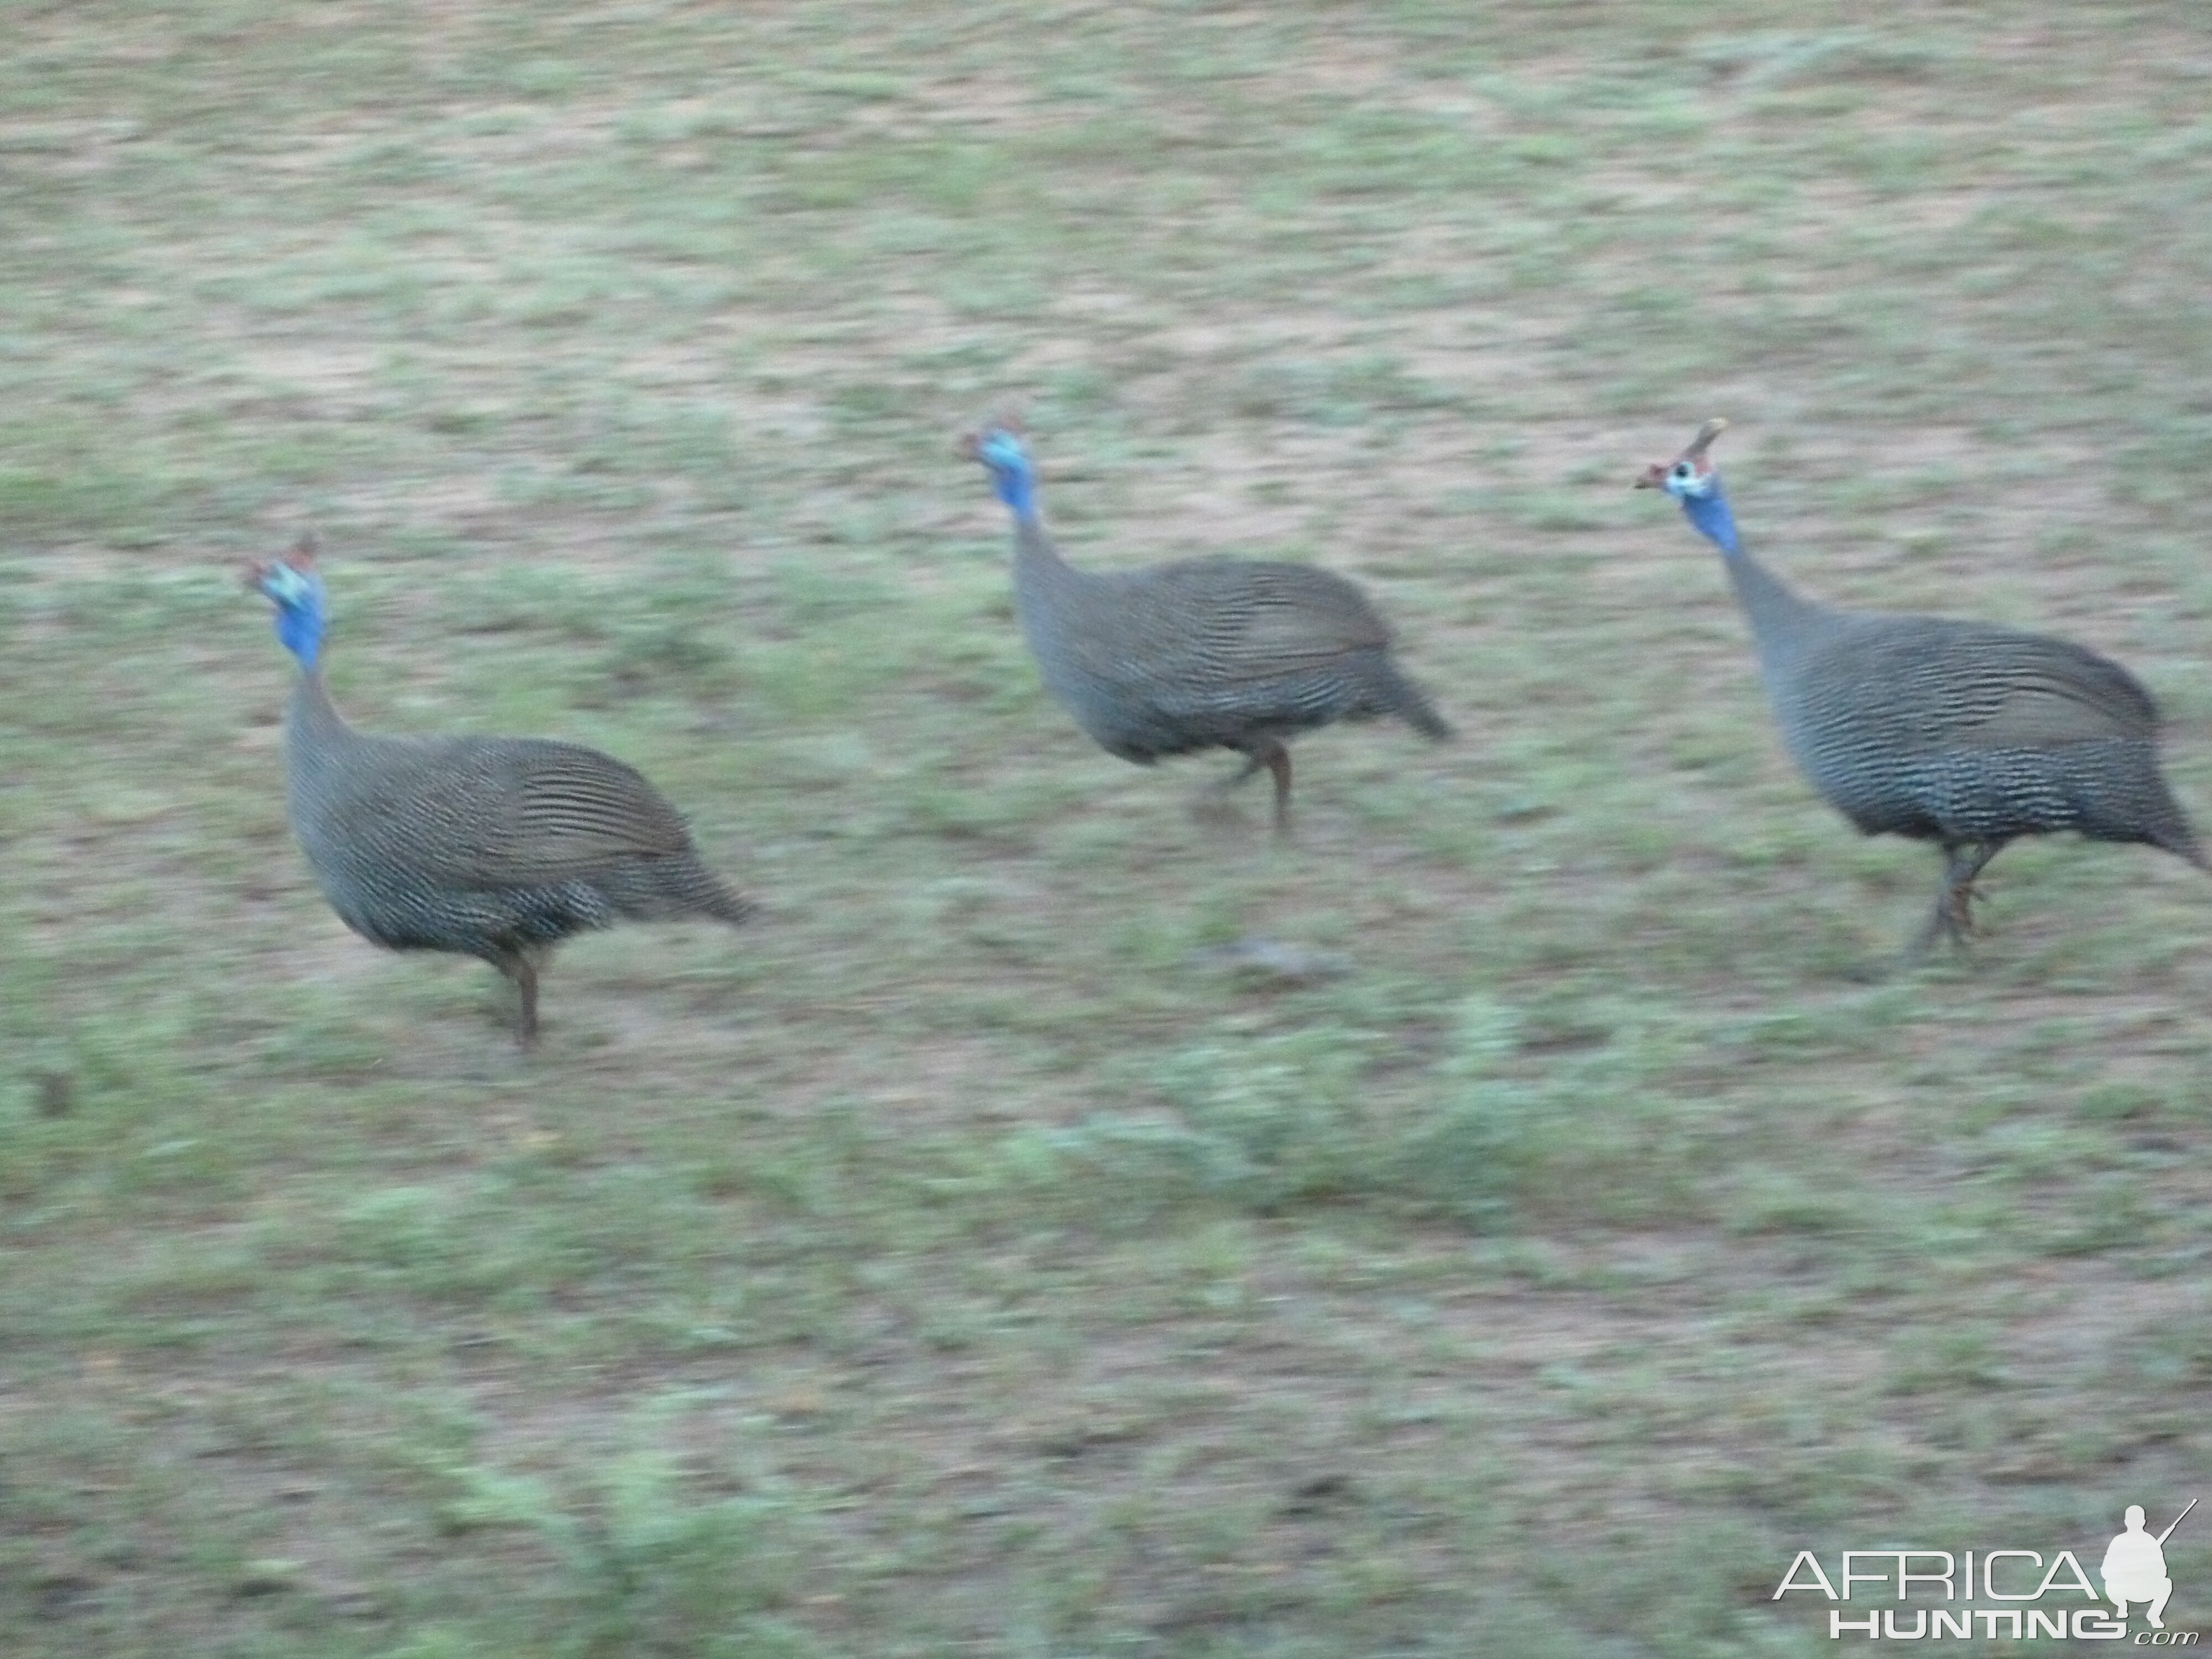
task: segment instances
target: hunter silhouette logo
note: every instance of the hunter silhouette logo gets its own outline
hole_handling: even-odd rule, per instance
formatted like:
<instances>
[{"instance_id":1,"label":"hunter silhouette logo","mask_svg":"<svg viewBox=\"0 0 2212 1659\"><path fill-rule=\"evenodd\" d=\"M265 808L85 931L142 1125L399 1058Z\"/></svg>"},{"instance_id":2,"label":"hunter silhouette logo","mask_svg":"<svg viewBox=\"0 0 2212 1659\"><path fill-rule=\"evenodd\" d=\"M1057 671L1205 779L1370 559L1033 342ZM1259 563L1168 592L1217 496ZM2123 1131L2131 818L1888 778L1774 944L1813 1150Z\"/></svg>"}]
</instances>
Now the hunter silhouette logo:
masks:
<instances>
[{"instance_id":1,"label":"hunter silhouette logo","mask_svg":"<svg viewBox=\"0 0 2212 1659\"><path fill-rule=\"evenodd\" d=\"M2162 1545L2197 1503L2193 1497L2178 1516L2154 1539L2145 1532L2145 1511L2141 1505L2130 1505L2124 1516L2124 1531L2113 1538L2106 1553L2100 1572L2108 1596L2117 1608L2118 1619L2126 1620L2130 1601L2148 1602L2146 1619L2152 1630L2164 1629L2162 1614L2173 1587L2163 1559Z\"/></svg>"},{"instance_id":2,"label":"hunter silhouette logo","mask_svg":"<svg viewBox=\"0 0 2212 1659\"><path fill-rule=\"evenodd\" d=\"M2192 1498L2160 1533L2150 1533L2142 1505L2127 1507L2122 1532L2112 1537L2100 1562L2101 1595L2075 1552L2012 1548L1962 1553L1929 1549L1845 1550L1832 1578L1811 1550L1800 1550L1771 1599L1805 1591L1839 1605L1828 1608L1829 1637L1863 1635L1871 1639L1932 1639L2130 1641L2136 1647L2196 1646L2200 1632L2167 1630L2163 1617L2173 1589L2162 1547L2198 1501ZM2141 1608L2147 1628L2130 1633L2130 1607Z\"/></svg>"}]
</instances>

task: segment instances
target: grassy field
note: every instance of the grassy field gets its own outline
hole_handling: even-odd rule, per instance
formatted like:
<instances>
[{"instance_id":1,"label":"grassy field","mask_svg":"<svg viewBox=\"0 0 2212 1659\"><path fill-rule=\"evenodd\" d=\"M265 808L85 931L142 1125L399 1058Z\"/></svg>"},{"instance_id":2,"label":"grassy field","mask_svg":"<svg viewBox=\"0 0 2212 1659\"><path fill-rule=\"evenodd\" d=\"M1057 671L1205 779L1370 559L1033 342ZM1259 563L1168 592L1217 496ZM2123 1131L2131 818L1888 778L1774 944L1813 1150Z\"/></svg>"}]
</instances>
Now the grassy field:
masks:
<instances>
[{"instance_id":1,"label":"grassy field","mask_svg":"<svg viewBox=\"0 0 2212 1659\"><path fill-rule=\"evenodd\" d=\"M1799 1548L2102 1548L2124 1506L2212 1496L2212 884L2150 851L2051 842L2006 854L1972 959L1881 975L1934 890L1932 853L1855 836L1788 769L1722 571L1669 504L1626 486L1711 413L1747 535L1812 593L2055 629L2124 658L2168 708L2176 790L2211 824L2212 18L2197 3L1573 4L418 3L0 4L0 1650L33 1656L1680 1656L1831 1653L1823 1603L1768 1598ZM335 696L367 727L543 732L601 744L653 775L767 915L751 929L629 928L567 947L546 980L544 1045L521 1057L482 965L374 951L323 906L285 827L278 727L290 666L234 569L314 525L328 544ZM1062 545L1095 568L1216 550L1316 558L1365 581L1462 738L1432 750L1399 727L1329 731L1301 744L1299 835L1272 845L1259 785L1224 824L1191 811L1229 757L1136 769L1097 751L1043 695L1012 619L1003 514L953 439L1000 398L1024 399ZM2171 1541L2177 1628L2212 1626L2212 1522ZM1225 969L1220 947L1255 939L1328 955L1344 972L1294 983Z\"/></svg>"}]
</instances>

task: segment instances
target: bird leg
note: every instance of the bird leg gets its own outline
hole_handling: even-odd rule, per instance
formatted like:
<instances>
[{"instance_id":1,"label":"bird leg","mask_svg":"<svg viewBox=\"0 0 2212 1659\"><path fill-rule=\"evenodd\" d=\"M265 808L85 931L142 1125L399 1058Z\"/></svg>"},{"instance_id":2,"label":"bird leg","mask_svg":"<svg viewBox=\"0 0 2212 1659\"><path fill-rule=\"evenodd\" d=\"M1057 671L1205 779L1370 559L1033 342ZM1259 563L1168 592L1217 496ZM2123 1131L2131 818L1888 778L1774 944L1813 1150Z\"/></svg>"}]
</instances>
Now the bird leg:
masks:
<instances>
[{"instance_id":1,"label":"bird leg","mask_svg":"<svg viewBox=\"0 0 2212 1659\"><path fill-rule=\"evenodd\" d=\"M1249 752L1246 766L1235 781L1240 783L1265 766L1273 775L1274 786L1274 830L1278 836L1286 836L1290 830L1289 805L1291 787L1291 763L1287 749L1278 738L1263 738L1259 747Z\"/></svg>"},{"instance_id":2,"label":"bird leg","mask_svg":"<svg viewBox=\"0 0 2212 1659\"><path fill-rule=\"evenodd\" d=\"M1261 763L1248 757L1246 764L1234 774L1226 775L1210 786L1191 801L1190 809L1193 816L1201 821L1225 823L1235 821L1237 816L1229 802L1230 795L1260 769Z\"/></svg>"},{"instance_id":3,"label":"bird leg","mask_svg":"<svg viewBox=\"0 0 2212 1659\"><path fill-rule=\"evenodd\" d=\"M1973 884L1984 868L1996 856L2005 844L2002 839L1979 842L1962 858L1947 860L1946 882L1951 890L1960 940L1975 930L1971 913L1971 902L1978 896Z\"/></svg>"},{"instance_id":4,"label":"bird leg","mask_svg":"<svg viewBox=\"0 0 2212 1659\"><path fill-rule=\"evenodd\" d=\"M2007 843L2001 840L1945 844L1946 866L1930 918L1916 939L1909 954L1916 958L1925 954L1940 936L1963 948L1974 928L1971 910L1976 878Z\"/></svg>"},{"instance_id":5,"label":"bird leg","mask_svg":"<svg viewBox=\"0 0 2212 1659\"><path fill-rule=\"evenodd\" d=\"M538 963L533 957L526 954L520 959L516 982L519 995L518 1039L526 1048L535 1045L538 1032Z\"/></svg>"},{"instance_id":6,"label":"bird leg","mask_svg":"<svg viewBox=\"0 0 2212 1659\"><path fill-rule=\"evenodd\" d=\"M494 959L493 965L515 987L518 1002L516 1035L520 1045L526 1049L534 1046L538 1034L538 977L542 952L526 947L505 953Z\"/></svg>"},{"instance_id":7,"label":"bird leg","mask_svg":"<svg viewBox=\"0 0 2212 1659\"><path fill-rule=\"evenodd\" d=\"M1265 769L1273 774L1275 787L1274 825L1277 835L1287 835L1290 826L1288 807L1291 790L1291 766L1287 749L1279 739L1263 738L1253 750L1246 751L1245 766L1217 786L1220 793L1225 795Z\"/></svg>"}]
</instances>

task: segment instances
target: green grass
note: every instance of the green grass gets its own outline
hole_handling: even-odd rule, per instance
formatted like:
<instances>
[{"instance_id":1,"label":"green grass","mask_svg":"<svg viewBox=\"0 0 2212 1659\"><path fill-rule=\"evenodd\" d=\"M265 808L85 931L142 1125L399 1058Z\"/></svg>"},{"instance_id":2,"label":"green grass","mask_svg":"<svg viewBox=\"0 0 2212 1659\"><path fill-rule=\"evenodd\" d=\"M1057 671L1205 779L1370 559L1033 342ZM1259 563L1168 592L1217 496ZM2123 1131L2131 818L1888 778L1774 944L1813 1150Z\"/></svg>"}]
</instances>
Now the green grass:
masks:
<instances>
[{"instance_id":1,"label":"green grass","mask_svg":"<svg viewBox=\"0 0 2212 1659\"><path fill-rule=\"evenodd\" d=\"M2202 513L2212 364L2211 30L2186 4L1925 8L1871 25L1844 3L1469 7L520 6L114 3L8 9L0 79L0 1644L10 1653L378 1656L1784 1654L1826 1650L1816 1611L1767 1599L1799 1547L2100 1547L2128 1502L2168 1514L2212 1475L2205 1288L2212 891L2148 851L2049 843L2005 854L1972 962L1871 979L1929 900L1931 855L1851 836L1781 757L1723 578L1671 507L1626 485L1713 412L1746 531L1812 592L2054 628L2124 657L2169 708L2178 791L2212 813ZM480 964L375 953L323 907L285 829L277 728L288 665L231 570L314 524L327 540L338 701L372 728L538 732L602 744L649 772L768 913L750 930L629 929L574 943L547 976L544 1048L519 1057ZM952 438L1007 398L1025 401L1064 545L1096 567L1217 550L1309 556L1365 580L1462 739L1339 730L1301 744L1299 836L1270 845L1256 789L1226 826L1188 811L1226 758L1137 770L1093 749L1042 694L1012 616L1001 514ZM1217 947L1256 937L1347 969L1295 984L1235 971ZM2202 1624L2212 1553L2186 1526L2171 1543L2179 1628Z\"/></svg>"}]
</instances>

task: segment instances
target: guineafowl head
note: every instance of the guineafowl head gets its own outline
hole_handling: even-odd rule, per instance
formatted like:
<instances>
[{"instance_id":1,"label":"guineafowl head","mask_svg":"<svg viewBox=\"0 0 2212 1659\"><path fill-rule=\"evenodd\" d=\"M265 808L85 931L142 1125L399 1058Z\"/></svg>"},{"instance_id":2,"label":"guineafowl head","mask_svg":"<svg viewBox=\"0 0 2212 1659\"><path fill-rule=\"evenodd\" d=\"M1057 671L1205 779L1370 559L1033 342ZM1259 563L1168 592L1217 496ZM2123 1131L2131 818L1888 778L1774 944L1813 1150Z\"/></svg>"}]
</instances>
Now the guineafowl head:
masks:
<instances>
[{"instance_id":1,"label":"guineafowl head","mask_svg":"<svg viewBox=\"0 0 2212 1659\"><path fill-rule=\"evenodd\" d=\"M1726 554L1735 554L1740 549L1739 535L1717 472L1705 451L1729 423L1717 416L1706 422L1688 447L1671 463L1653 463L1637 481L1636 488L1660 488L1679 501L1692 525Z\"/></svg>"},{"instance_id":2,"label":"guineafowl head","mask_svg":"<svg viewBox=\"0 0 2212 1659\"><path fill-rule=\"evenodd\" d=\"M1003 425L991 425L969 435L963 447L967 453L990 471L997 495L1018 517L1027 519L1036 516L1036 474L1034 464L1018 436Z\"/></svg>"},{"instance_id":3,"label":"guineafowl head","mask_svg":"<svg viewBox=\"0 0 2212 1659\"><path fill-rule=\"evenodd\" d=\"M315 564L316 540L311 534L301 538L291 551L281 558L250 564L246 570L246 585L270 599L276 606L276 629L280 641L305 667L313 667L326 629L325 590Z\"/></svg>"}]
</instances>

